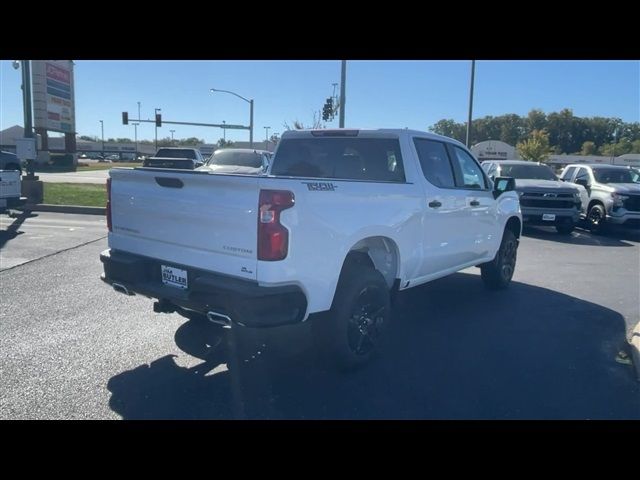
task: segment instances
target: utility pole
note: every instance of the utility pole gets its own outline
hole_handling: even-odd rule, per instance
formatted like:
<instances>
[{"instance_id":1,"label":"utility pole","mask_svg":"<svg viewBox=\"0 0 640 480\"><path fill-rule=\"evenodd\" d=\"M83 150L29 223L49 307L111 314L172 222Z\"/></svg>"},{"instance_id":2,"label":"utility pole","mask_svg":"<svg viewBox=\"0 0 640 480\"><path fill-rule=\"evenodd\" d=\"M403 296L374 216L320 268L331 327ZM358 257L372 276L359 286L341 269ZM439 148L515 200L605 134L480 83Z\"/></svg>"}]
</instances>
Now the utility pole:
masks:
<instances>
[{"instance_id":1,"label":"utility pole","mask_svg":"<svg viewBox=\"0 0 640 480\"><path fill-rule=\"evenodd\" d=\"M342 60L341 67L341 74L340 97L339 125L339 128L344 128L345 124L345 114L346 92L346 60Z\"/></svg>"},{"instance_id":2,"label":"utility pole","mask_svg":"<svg viewBox=\"0 0 640 480\"><path fill-rule=\"evenodd\" d=\"M137 102L138 108L138 119L142 118L140 117L141 103L140 101L139 101Z\"/></svg>"},{"instance_id":3,"label":"utility pole","mask_svg":"<svg viewBox=\"0 0 640 480\"><path fill-rule=\"evenodd\" d=\"M265 126L265 148L269 149L268 148L268 140L269 142L268 132L271 127L269 126Z\"/></svg>"},{"instance_id":4,"label":"utility pole","mask_svg":"<svg viewBox=\"0 0 640 480\"><path fill-rule=\"evenodd\" d=\"M173 146L174 140L174 134L175 130L172 129L170 130L171 134L171 143Z\"/></svg>"},{"instance_id":5,"label":"utility pole","mask_svg":"<svg viewBox=\"0 0 640 480\"><path fill-rule=\"evenodd\" d=\"M138 150L137 131L137 125L138 127L139 123L132 122L134 123L131 123L134 127L135 148L135 156L134 161L137 160L138 156Z\"/></svg>"},{"instance_id":6,"label":"utility pole","mask_svg":"<svg viewBox=\"0 0 640 480\"><path fill-rule=\"evenodd\" d=\"M101 128L102 144L102 153L104 157L105 146L104 137L104 127L103 120L99 120L101 124Z\"/></svg>"},{"instance_id":7,"label":"utility pole","mask_svg":"<svg viewBox=\"0 0 640 480\"><path fill-rule=\"evenodd\" d=\"M227 128L223 127L223 139L226 144L226 129ZM224 120L222 121L223 125L226 125L226 121Z\"/></svg>"},{"instance_id":8,"label":"utility pole","mask_svg":"<svg viewBox=\"0 0 640 480\"><path fill-rule=\"evenodd\" d=\"M475 64L475 60L472 60L471 71L470 93L469 102L469 108L467 128L466 135L466 144L467 148L470 148L470 137L472 117L473 101L474 80Z\"/></svg>"}]
</instances>

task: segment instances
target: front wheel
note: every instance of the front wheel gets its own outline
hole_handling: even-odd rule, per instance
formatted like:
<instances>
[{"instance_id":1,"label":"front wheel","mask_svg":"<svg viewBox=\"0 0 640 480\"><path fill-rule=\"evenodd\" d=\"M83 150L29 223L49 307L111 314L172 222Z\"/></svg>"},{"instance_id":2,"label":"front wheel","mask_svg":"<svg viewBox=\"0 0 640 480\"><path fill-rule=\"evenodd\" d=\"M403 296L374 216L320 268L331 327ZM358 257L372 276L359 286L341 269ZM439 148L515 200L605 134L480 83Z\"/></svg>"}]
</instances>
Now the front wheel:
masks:
<instances>
[{"instance_id":1,"label":"front wheel","mask_svg":"<svg viewBox=\"0 0 640 480\"><path fill-rule=\"evenodd\" d=\"M591 206L587 215L587 221L589 228L592 233L603 233L605 229L606 215L605 209L601 204L595 204Z\"/></svg>"},{"instance_id":2,"label":"front wheel","mask_svg":"<svg viewBox=\"0 0 640 480\"><path fill-rule=\"evenodd\" d=\"M378 350L390 317L390 296L389 289L384 278L380 272L368 266L354 264L341 276L332 308L324 318L317 318L314 330L314 335L321 353L329 363L340 369L352 369L369 361Z\"/></svg>"},{"instance_id":3,"label":"front wheel","mask_svg":"<svg viewBox=\"0 0 640 480\"><path fill-rule=\"evenodd\" d=\"M486 287L494 290L507 288L510 283L515 270L517 253L518 241L514 233L510 230L506 229L498 252L493 260L480 266L482 279Z\"/></svg>"}]
</instances>

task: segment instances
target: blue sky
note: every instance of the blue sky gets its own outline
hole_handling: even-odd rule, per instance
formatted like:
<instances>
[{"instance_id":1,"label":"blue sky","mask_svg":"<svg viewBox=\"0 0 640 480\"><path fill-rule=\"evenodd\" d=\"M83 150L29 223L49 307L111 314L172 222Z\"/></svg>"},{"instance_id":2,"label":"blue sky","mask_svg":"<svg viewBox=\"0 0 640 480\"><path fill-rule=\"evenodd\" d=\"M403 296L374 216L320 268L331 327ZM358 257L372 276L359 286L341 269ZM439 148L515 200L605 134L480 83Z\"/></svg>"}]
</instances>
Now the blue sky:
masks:
<instances>
[{"instance_id":1,"label":"blue sky","mask_svg":"<svg viewBox=\"0 0 640 480\"><path fill-rule=\"evenodd\" d=\"M141 102L142 119L153 118L153 108L161 108L165 120L249 125L249 104L231 95L208 92L211 87L230 90L255 101L254 138L261 141L265 136L265 126L271 127L270 134L285 131L284 123L297 119L308 124L340 79L340 61L94 61L78 60L75 67L76 105L76 128L80 135L100 136L100 119L104 120L105 137L133 137L133 127L121 125L121 112L127 110L131 118L137 117L137 101ZM510 113L524 115L534 107L549 112L572 107L575 115L618 117L628 122L640 121L640 61L477 61L473 118ZM349 61L347 69L346 126L363 128L396 127L423 130L443 117L466 122L470 68L470 61ZM1 60L0 65L0 130L23 122L20 83L20 72L13 69L9 60ZM158 137L170 136L169 128L175 129L175 139L194 136L213 143L222 137L222 129L167 125L158 130ZM138 127L138 138L154 139L154 124L143 124ZM248 140L248 131L227 129L227 140ZM337 117L329 126L338 126Z\"/></svg>"}]
</instances>

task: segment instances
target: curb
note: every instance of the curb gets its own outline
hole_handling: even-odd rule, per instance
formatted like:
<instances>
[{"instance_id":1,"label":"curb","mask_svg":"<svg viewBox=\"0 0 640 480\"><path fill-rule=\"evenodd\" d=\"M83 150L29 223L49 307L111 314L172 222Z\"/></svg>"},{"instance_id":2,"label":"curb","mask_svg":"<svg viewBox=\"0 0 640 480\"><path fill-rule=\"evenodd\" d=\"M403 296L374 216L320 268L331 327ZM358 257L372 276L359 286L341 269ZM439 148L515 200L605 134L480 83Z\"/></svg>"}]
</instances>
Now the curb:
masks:
<instances>
[{"instance_id":1,"label":"curb","mask_svg":"<svg viewBox=\"0 0 640 480\"><path fill-rule=\"evenodd\" d=\"M58 213L85 214L102 215L106 215L106 207L94 207L86 206L64 205L38 204L28 204L19 208L19 210L28 211L53 212Z\"/></svg>"},{"instance_id":2,"label":"curb","mask_svg":"<svg viewBox=\"0 0 640 480\"><path fill-rule=\"evenodd\" d=\"M633 329L631 338L630 342L631 350L633 365L635 369L638 381L640 381L640 321Z\"/></svg>"}]
</instances>

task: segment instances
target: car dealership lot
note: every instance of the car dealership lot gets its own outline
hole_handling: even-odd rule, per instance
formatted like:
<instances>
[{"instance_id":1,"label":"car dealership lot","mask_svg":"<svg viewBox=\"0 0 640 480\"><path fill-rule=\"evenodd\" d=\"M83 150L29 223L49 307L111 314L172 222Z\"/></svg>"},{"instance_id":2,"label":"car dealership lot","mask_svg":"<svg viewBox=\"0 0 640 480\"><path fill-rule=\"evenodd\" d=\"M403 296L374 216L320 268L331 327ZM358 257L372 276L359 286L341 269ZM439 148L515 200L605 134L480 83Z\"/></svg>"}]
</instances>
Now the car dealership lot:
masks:
<instances>
[{"instance_id":1,"label":"car dealership lot","mask_svg":"<svg viewBox=\"0 0 640 480\"><path fill-rule=\"evenodd\" d=\"M548 418L640 418L640 387L630 366L616 362L616 355L625 345L625 337L640 317L640 234L622 231L598 237L578 228L569 238L544 228L527 229L521 243L516 272L509 291L486 292L475 268L402 293L395 314L395 325L382 356L363 369L349 374L337 374L320 367L313 355L304 352L293 359L275 352L275 346L261 335L238 345L231 331L189 321L176 314L153 314L151 300L139 296L129 297L114 292L99 280L102 267L97 256L106 246L106 224L103 216L36 213L12 219L0 216L0 324L0 418Z\"/></svg>"}]
</instances>

